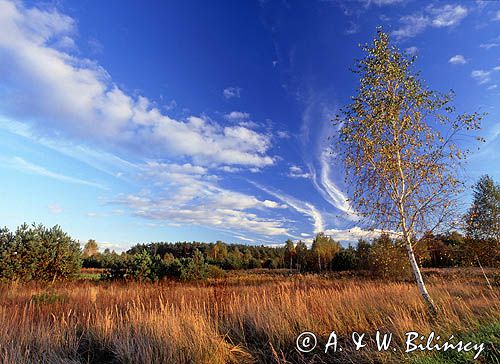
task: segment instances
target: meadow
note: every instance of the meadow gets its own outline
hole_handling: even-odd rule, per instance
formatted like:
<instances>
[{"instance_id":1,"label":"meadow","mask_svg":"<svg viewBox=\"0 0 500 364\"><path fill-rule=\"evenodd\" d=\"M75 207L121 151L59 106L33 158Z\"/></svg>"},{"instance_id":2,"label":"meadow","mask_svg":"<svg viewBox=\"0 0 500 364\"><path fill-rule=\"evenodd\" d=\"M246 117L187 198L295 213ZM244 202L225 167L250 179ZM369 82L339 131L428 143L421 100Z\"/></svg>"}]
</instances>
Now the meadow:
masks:
<instances>
[{"instance_id":1,"label":"meadow","mask_svg":"<svg viewBox=\"0 0 500 364\"><path fill-rule=\"evenodd\" d=\"M321 276L257 271L253 273L234 273L224 278L198 283L164 281L155 283L123 282L110 282L87 279L70 282L57 282L52 285L37 283L11 283L0 286L0 364L25 363L357 363L465 363L471 361L472 353L404 352L404 333L410 331L426 334L434 331L444 337L449 334L485 342L485 349L476 362L494 363L499 361L500 323L500 291L494 279L492 288L488 287L481 272L476 269L435 269L424 271L431 292L440 310L435 318L429 315L413 283L373 280L346 273ZM295 347L295 340L302 331L312 331L323 344L334 329L344 351L325 354L321 347L309 353L301 353ZM372 335L376 330L393 333L397 351L379 352L375 350ZM356 352L348 340L352 331L365 332L370 338L368 346ZM486 273L493 278L500 271L489 269Z\"/></svg>"}]
</instances>

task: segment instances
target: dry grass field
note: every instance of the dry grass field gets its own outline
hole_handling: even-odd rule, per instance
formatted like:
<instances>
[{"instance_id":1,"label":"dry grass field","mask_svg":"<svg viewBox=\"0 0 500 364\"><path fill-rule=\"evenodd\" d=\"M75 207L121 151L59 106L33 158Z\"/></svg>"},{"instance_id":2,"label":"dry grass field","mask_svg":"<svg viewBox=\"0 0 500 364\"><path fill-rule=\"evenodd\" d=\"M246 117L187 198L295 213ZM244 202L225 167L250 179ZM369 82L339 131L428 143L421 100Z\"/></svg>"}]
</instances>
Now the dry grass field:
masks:
<instances>
[{"instance_id":1,"label":"dry grass field","mask_svg":"<svg viewBox=\"0 0 500 364\"><path fill-rule=\"evenodd\" d=\"M394 333L394 340L401 345L406 331L417 331L424 334L434 331L444 337L451 334L462 335L485 331L487 340L493 339L477 362L493 362L498 359L498 342L500 315L499 287L489 289L477 270L434 270L426 272L430 290L440 309L436 319L428 315L414 284L385 282L340 275L332 277L262 274L236 274L220 280L197 284L193 283L167 282L152 284L80 281L49 286L40 284L13 284L0 286L0 363L264 363L391 363L408 362L431 363L468 361L442 361L431 353L405 354L403 344L394 352L376 352L372 346L354 352L347 339L352 331L373 333L377 330ZM336 330L343 352L325 354L320 347L311 353L299 353L295 348L296 336L306 330L316 333L320 343L326 341L330 332ZM488 271L490 276L499 272Z\"/></svg>"}]
</instances>

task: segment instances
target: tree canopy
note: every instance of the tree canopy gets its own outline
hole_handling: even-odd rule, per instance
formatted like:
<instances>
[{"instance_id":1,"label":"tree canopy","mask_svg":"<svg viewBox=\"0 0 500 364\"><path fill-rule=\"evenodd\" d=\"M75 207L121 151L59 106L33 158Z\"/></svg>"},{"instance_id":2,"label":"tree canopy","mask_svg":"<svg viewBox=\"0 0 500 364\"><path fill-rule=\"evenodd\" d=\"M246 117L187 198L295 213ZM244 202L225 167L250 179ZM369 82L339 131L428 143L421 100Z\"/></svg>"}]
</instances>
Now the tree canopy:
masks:
<instances>
[{"instance_id":1,"label":"tree canopy","mask_svg":"<svg viewBox=\"0 0 500 364\"><path fill-rule=\"evenodd\" d=\"M473 202L465 217L466 232L467 236L477 240L500 240L500 185L496 184L490 176L484 174L475 185L473 189Z\"/></svg>"},{"instance_id":2,"label":"tree canopy","mask_svg":"<svg viewBox=\"0 0 500 364\"><path fill-rule=\"evenodd\" d=\"M390 41L390 36L379 29L372 44L362 47L365 55L357 64L354 71L359 77L359 86L352 102L333 120L338 129L338 135L334 137L335 149L345 168L351 205L370 227L384 228L400 235L405 244L420 292L434 313L435 308L425 286L414 254L412 240L419 234L439 226L452 212L453 202L463 186L458 174L468 153L468 149L462 149L457 141L457 137L462 131L479 129L482 116L476 113L457 115L455 109L451 104L453 93L440 93L427 88L412 67L415 58L401 52Z\"/></svg>"}]
</instances>

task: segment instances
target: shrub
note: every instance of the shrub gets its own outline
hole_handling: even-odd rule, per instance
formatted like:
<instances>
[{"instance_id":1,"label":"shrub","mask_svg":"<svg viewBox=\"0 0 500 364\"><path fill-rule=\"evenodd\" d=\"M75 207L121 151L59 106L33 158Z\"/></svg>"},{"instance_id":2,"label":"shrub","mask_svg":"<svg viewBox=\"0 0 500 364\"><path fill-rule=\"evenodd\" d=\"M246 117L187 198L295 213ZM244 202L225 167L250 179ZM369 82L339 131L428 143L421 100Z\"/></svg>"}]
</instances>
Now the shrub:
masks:
<instances>
[{"instance_id":1,"label":"shrub","mask_svg":"<svg viewBox=\"0 0 500 364\"><path fill-rule=\"evenodd\" d=\"M207 278L223 278L226 276L226 272L221 268L215 265L208 265L206 269L207 273Z\"/></svg>"},{"instance_id":2,"label":"shrub","mask_svg":"<svg viewBox=\"0 0 500 364\"><path fill-rule=\"evenodd\" d=\"M383 234L378 238L373 240L369 255L369 268L373 276L386 279L405 279L410 276L411 270L404 247L395 242L387 234Z\"/></svg>"},{"instance_id":3,"label":"shrub","mask_svg":"<svg viewBox=\"0 0 500 364\"><path fill-rule=\"evenodd\" d=\"M31 300L33 303L40 304L46 304L63 303L67 300L67 296L53 292L43 292L41 293L32 295Z\"/></svg>"},{"instance_id":4,"label":"shrub","mask_svg":"<svg viewBox=\"0 0 500 364\"><path fill-rule=\"evenodd\" d=\"M79 244L62 231L59 225L49 229L41 225L32 225L22 224L13 235L6 229L0 229L0 279L28 281L33 280L56 280L76 277L81 267L81 253Z\"/></svg>"},{"instance_id":5,"label":"shrub","mask_svg":"<svg viewBox=\"0 0 500 364\"><path fill-rule=\"evenodd\" d=\"M207 278L207 269L208 265L205 260L202 254L197 250L196 250L193 257L186 259L183 267L181 268L180 277L183 280L203 280Z\"/></svg>"}]
</instances>

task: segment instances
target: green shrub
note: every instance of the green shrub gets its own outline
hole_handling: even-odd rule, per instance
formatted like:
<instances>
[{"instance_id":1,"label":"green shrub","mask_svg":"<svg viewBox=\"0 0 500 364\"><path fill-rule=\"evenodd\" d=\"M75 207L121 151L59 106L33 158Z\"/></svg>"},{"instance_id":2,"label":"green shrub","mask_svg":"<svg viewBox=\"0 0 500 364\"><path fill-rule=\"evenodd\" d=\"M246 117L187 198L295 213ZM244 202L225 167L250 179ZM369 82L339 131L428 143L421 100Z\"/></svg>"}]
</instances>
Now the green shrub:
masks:
<instances>
[{"instance_id":1,"label":"green shrub","mask_svg":"<svg viewBox=\"0 0 500 364\"><path fill-rule=\"evenodd\" d=\"M198 280L205 280L208 276L207 270L208 266L202 254L197 249L192 257L185 260L182 269L181 267L180 278L183 280L191 281Z\"/></svg>"},{"instance_id":2,"label":"green shrub","mask_svg":"<svg viewBox=\"0 0 500 364\"><path fill-rule=\"evenodd\" d=\"M77 277L81 267L81 253L79 243L72 239L57 226L49 229L41 225L30 225L24 224L18 228L14 234L5 229L0 229L0 280L18 280L22 281L39 280L50 281Z\"/></svg>"},{"instance_id":3,"label":"green shrub","mask_svg":"<svg viewBox=\"0 0 500 364\"><path fill-rule=\"evenodd\" d=\"M33 303L38 304L45 304L64 303L67 299L68 298L64 295L59 294L55 292L43 292L39 294L32 295L31 300Z\"/></svg>"},{"instance_id":4,"label":"green shrub","mask_svg":"<svg viewBox=\"0 0 500 364\"><path fill-rule=\"evenodd\" d=\"M396 280L409 278L411 273L411 268L408 259L406 251L403 246L394 241L386 234L382 234L379 238L374 239L369 253L368 266L372 275L379 278Z\"/></svg>"},{"instance_id":5,"label":"green shrub","mask_svg":"<svg viewBox=\"0 0 500 364\"><path fill-rule=\"evenodd\" d=\"M208 265L206 270L207 272L207 278L223 278L226 276L226 272L221 268L215 265Z\"/></svg>"}]
</instances>

